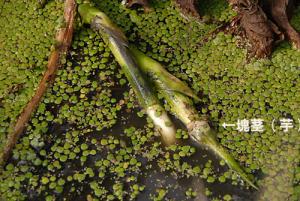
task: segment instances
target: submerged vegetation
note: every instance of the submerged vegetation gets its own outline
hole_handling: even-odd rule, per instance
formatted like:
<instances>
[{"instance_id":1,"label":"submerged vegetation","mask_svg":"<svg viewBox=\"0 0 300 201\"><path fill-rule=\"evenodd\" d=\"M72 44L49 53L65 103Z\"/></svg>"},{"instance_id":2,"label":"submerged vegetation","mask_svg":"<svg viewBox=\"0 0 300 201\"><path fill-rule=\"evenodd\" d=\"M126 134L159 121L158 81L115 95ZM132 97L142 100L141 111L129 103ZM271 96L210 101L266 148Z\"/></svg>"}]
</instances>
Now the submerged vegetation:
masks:
<instances>
[{"instance_id":1,"label":"submerged vegetation","mask_svg":"<svg viewBox=\"0 0 300 201\"><path fill-rule=\"evenodd\" d=\"M300 196L299 143L300 85L300 52L294 49L286 42L279 43L270 59L247 59L247 51L239 46L241 38L220 32L213 39L207 36L219 25L211 23L200 23L184 19L171 1L152 1L152 11L144 14L141 9L133 10L126 9L119 0L93 0L95 6L106 13L125 33L130 42L149 57L162 63L169 72L187 84L196 92L199 99L195 104L199 115L206 115L211 127L217 131L217 141L221 143L245 169L247 173L254 175L259 187L258 191L251 190L239 177L236 173L226 167L224 161L215 160L214 156L191 141L186 129L179 124L176 137L181 144L164 147L158 137L152 121L145 115L146 111L141 109L123 71L100 36L78 21L72 47L52 86L48 91L14 150L11 158L0 174L0 200L59 200L63 198L78 200L222 200L284 200L298 201ZM0 138L3 143L9 127L34 92L46 64L55 30L63 11L62 3L58 1L49 1L43 9L35 10L36 1L29 2L13 1L0 2L1 25L7 28L0 30L0 47L1 70ZM234 14L230 9L219 5L228 5L222 0L214 0L204 5L200 4L201 12L222 21L228 21ZM232 127L222 128L223 123L236 123L238 119L264 119L264 132L239 132ZM279 126L281 118L293 119L294 127L285 132ZM299 30L299 6L292 20L293 26ZM28 19L28 24L21 23L21 18ZM171 106L166 102L162 102L168 110ZM273 120L276 131L272 130ZM203 43L203 39L208 38L208 42ZM12 19L6 24L8 16ZM18 27L19 32L12 32Z\"/></svg>"}]
</instances>

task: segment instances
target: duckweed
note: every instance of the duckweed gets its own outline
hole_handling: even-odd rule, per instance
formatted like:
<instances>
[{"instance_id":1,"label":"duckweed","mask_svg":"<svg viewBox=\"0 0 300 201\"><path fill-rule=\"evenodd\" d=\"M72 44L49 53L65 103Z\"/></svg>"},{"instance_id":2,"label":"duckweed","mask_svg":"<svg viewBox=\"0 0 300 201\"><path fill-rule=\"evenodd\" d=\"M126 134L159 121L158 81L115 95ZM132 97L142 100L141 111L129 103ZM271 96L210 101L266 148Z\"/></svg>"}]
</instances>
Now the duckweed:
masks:
<instances>
[{"instance_id":1,"label":"duckweed","mask_svg":"<svg viewBox=\"0 0 300 201\"><path fill-rule=\"evenodd\" d=\"M178 129L175 137L184 143L167 147L161 145L151 124L137 107L134 95L117 63L101 38L85 27L78 27L75 33L73 45L66 62L60 70L52 88L48 91L29 124L26 132L14 149L12 158L0 177L0 198L7 200L45 199L52 200L67 196L71 199L87 191L93 200L134 200L150 188L142 181L149 178L149 173L159 173L181 179L201 178L205 183L205 195L211 200L233 200L232 195L215 192L214 185L228 185L232 184L232 188L247 189L235 173L223 167L224 161L216 168L212 160L201 150L190 144L187 133L184 129ZM197 105L199 113L208 116L212 126L218 130L218 139L246 169L248 173L255 173L257 182L263 191L258 194L260 200L284 200L288 198L294 201L299 200L299 131L291 129L287 134L280 130L272 131L271 122L284 117L291 118L295 121L299 118L299 79L300 53L293 49L285 42L278 45L270 59L258 60L247 60L247 51L239 47L240 39L232 35L221 33L206 43L201 40L218 26L213 23L198 23L184 19L170 1L154 1L154 10L146 14L126 9L116 0L94 0L95 4L109 15L126 33L130 41L149 56L165 64L168 71L188 84L202 99ZM62 7L57 1L51 1L42 9L34 11L34 2L13 1L5 3L0 15L5 29L0 32L0 41L7 41L0 51L0 58L4 74L1 73L0 100L0 138L2 142L9 127L31 96L45 67L58 17ZM234 14L223 0L213 0L200 5L200 10L206 17L221 21L229 21ZM252 119L259 118L264 119L264 132L238 132L232 128L224 129L222 123L236 123L238 119ZM180 192L175 185L168 187L157 185L161 182L156 181L155 190L147 197L156 200L163 200L172 195L172 188ZM188 198L197 197L195 188L186 187L181 195ZM292 19L293 26L299 30L299 11ZM136 126L131 122L137 115L144 123ZM13 16L9 23L5 23L7 12ZM13 32L15 27L11 24L17 24L19 32ZM22 54L12 53L17 47ZM120 123L125 129L115 129ZM27 18L28 24L18 22ZM18 40L21 47L15 45Z\"/></svg>"},{"instance_id":2,"label":"duckweed","mask_svg":"<svg viewBox=\"0 0 300 201\"><path fill-rule=\"evenodd\" d=\"M24 107L33 95L42 75L46 68L51 45L53 45L56 31L60 24L59 20L63 13L63 3L56 1L52 1L43 8L36 10L38 6L38 1L25 2L17 0L18 1L4 1L0 3L1 10L0 15L0 22L1 26L0 39L1 43L0 52L0 63L1 69L0 82L0 143L0 150L2 150L6 137L16 119Z\"/></svg>"},{"instance_id":3,"label":"duckweed","mask_svg":"<svg viewBox=\"0 0 300 201\"><path fill-rule=\"evenodd\" d=\"M284 161L290 164L292 169L296 169L299 158L299 147L296 142L300 139L296 129L290 131L286 134L279 130L273 133L271 124L274 119L278 121L281 118L292 118L295 122L299 117L299 74L298 67L300 63L298 51L292 49L287 43L283 42L278 46L270 59L257 60L253 59L248 62L246 50L238 47L241 39L228 34L220 33L214 38L203 44L200 40L216 27L212 24L195 24L179 17L174 9L165 9L164 4L173 7L167 1L155 4L155 9L152 13L139 15L143 20L137 20L135 12L123 11L117 16L133 16L135 20L129 23L125 30L132 28L135 33L127 32L131 41L135 43L140 42L137 46L149 56L165 63L168 70L179 78L187 82L201 97L201 111L204 115L208 115L212 123L219 130L218 138L224 146L228 148L238 161L246 165L249 172L262 170L264 174L270 176L261 181L260 185L267 190L263 193L262 199L272 196L282 200L293 194L289 189L300 180L292 179L292 174L285 170ZM238 119L254 119L259 118L264 119L264 133L255 132L245 133L238 132L231 129L222 129L221 122L236 123ZM212 6L218 1L212 1L201 6L204 14L206 9L215 9L216 19L227 21L234 13L223 17L218 14L218 6ZM293 25L298 28L298 12L292 19ZM183 151L171 157L176 160L184 156ZM279 172L284 172L277 181L271 176ZM238 180L234 173L231 179ZM290 187L277 189L281 185ZM178 131L176 138L182 138ZM205 176L209 171L205 169ZM274 190L279 193L272 194ZM222 176L221 181L225 181Z\"/></svg>"}]
</instances>

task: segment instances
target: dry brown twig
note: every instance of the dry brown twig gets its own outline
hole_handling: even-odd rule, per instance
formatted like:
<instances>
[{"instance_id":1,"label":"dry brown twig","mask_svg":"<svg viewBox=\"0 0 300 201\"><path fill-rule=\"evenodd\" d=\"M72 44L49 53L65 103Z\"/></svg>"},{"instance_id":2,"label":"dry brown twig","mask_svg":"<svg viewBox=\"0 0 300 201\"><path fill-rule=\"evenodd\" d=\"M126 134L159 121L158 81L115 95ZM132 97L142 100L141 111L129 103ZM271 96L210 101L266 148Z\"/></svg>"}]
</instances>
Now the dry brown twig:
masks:
<instances>
[{"instance_id":1,"label":"dry brown twig","mask_svg":"<svg viewBox=\"0 0 300 201\"><path fill-rule=\"evenodd\" d=\"M17 120L13 126L12 132L8 134L8 136L2 152L0 156L0 165L4 165L9 158L14 147L18 140L21 136L25 128L33 113L36 109L39 104L49 85L53 82L56 72L60 65L60 61L63 56L65 56L67 51L71 44L73 33L74 20L76 11L76 5L75 0L66 0L64 10L64 26L57 31L56 38L57 43L54 48L48 60L47 70L45 72L32 99L28 103L25 107Z\"/></svg>"}]
</instances>

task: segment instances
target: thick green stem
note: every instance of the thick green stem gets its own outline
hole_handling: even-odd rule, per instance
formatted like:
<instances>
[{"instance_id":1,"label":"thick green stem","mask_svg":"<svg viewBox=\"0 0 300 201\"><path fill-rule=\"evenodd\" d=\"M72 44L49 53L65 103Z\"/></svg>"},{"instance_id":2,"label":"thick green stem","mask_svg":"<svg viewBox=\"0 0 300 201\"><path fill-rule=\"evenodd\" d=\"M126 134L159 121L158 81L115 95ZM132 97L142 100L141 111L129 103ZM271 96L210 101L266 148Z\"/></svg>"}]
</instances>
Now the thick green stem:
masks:
<instances>
[{"instance_id":1,"label":"thick green stem","mask_svg":"<svg viewBox=\"0 0 300 201\"><path fill-rule=\"evenodd\" d=\"M248 176L240 166L224 147L221 146L216 139L214 130L212 130L207 121L208 120L201 119L191 100L184 93L180 93L180 90L175 91L169 88L168 87L168 83L164 82L167 80L166 76L173 77L170 73L159 73L165 71L162 65L154 60L148 57L136 49L132 48L131 49L137 63L144 73L150 76L154 82L154 83L165 99L171 108L171 112L185 124L188 130L191 137L201 145L211 150L226 162L228 166L239 174L241 178L249 184L257 190L257 188Z\"/></svg>"},{"instance_id":2,"label":"thick green stem","mask_svg":"<svg viewBox=\"0 0 300 201\"><path fill-rule=\"evenodd\" d=\"M156 82L161 82L160 86L165 88L162 89L165 90L177 92L184 94L196 100L199 100L198 96L184 83L176 77L170 74L168 71L161 67L160 63L157 62L153 60L146 56L138 50L133 46L130 46L130 50L134 56L136 60L138 59L140 64L140 62L147 63L147 67L146 65L144 65L142 70L148 74L151 78L156 80ZM144 61L139 61L142 60Z\"/></svg>"},{"instance_id":3,"label":"thick green stem","mask_svg":"<svg viewBox=\"0 0 300 201\"><path fill-rule=\"evenodd\" d=\"M93 7L88 4L83 4L79 6L79 12L84 22L90 24L94 31L99 32L104 38L116 59L122 68L127 78L137 97L140 104L146 111L148 115L153 121L156 127L161 134L165 143L167 144L171 144L175 142L175 136L176 130L163 107L160 104L155 92L154 92L137 65L135 60L130 51L128 41L123 33L104 13Z\"/></svg>"}]
</instances>

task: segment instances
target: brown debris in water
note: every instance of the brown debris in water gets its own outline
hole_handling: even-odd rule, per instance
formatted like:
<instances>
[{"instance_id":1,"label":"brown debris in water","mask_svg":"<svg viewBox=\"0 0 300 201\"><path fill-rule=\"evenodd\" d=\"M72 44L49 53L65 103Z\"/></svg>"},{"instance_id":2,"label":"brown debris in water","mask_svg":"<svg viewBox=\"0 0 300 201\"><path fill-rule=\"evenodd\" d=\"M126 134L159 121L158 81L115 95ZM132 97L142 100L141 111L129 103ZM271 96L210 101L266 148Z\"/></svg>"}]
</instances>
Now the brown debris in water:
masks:
<instances>
[{"instance_id":1,"label":"brown debris in water","mask_svg":"<svg viewBox=\"0 0 300 201\"><path fill-rule=\"evenodd\" d=\"M300 49L300 34L290 25L289 20L291 16L294 6L295 0L262 0L259 4L258 0L229 0L229 3L235 7L238 12L240 21L240 25L251 44L252 48L251 55L255 55L259 58L267 57L271 55L274 44L284 39L284 35L292 43L294 47ZM268 12L269 16L266 15Z\"/></svg>"},{"instance_id":2,"label":"brown debris in water","mask_svg":"<svg viewBox=\"0 0 300 201\"><path fill-rule=\"evenodd\" d=\"M280 28L284 33L287 38L292 44L295 48L300 49L300 33L295 30L291 25L289 21L292 15L293 10L295 6L295 4L300 2L300 0L267 0L269 1L269 5L271 12L272 17L275 22Z\"/></svg>"},{"instance_id":3,"label":"brown debris in water","mask_svg":"<svg viewBox=\"0 0 300 201\"><path fill-rule=\"evenodd\" d=\"M200 18L199 11L198 13L197 6L197 1L195 0L175 0L175 2L181 10L182 14L185 15L190 15L197 18Z\"/></svg>"},{"instance_id":4,"label":"brown debris in water","mask_svg":"<svg viewBox=\"0 0 300 201\"><path fill-rule=\"evenodd\" d=\"M149 12L151 10L150 7L148 0L127 0L126 5L125 3L126 7L131 8L135 5L139 5L143 7L145 12Z\"/></svg>"},{"instance_id":5,"label":"brown debris in water","mask_svg":"<svg viewBox=\"0 0 300 201\"><path fill-rule=\"evenodd\" d=\"M260 6L259 6L257 1L245 0L240 0L236 2L237 9L240 19L240 24L250 42L252 46L252 52L251 54L255 55L260 58L267 57L271 55L276 36L276 34L280 34L279 30L276 25L269 20L264 12Z\"/></svg>"}]
</instances>

